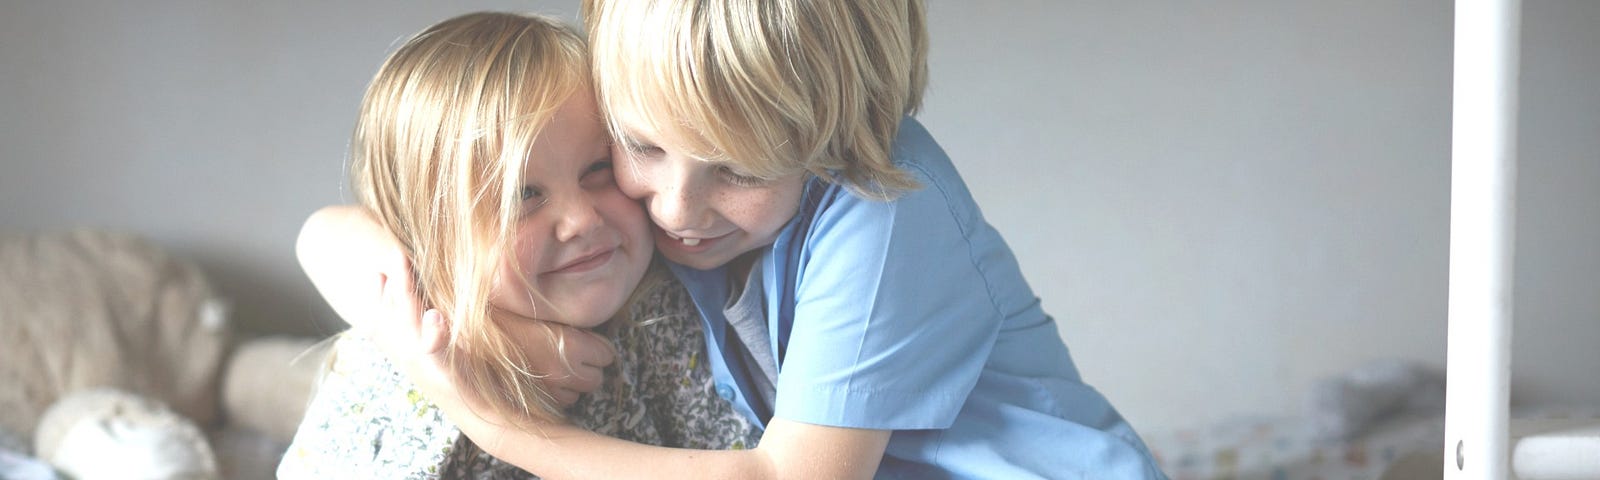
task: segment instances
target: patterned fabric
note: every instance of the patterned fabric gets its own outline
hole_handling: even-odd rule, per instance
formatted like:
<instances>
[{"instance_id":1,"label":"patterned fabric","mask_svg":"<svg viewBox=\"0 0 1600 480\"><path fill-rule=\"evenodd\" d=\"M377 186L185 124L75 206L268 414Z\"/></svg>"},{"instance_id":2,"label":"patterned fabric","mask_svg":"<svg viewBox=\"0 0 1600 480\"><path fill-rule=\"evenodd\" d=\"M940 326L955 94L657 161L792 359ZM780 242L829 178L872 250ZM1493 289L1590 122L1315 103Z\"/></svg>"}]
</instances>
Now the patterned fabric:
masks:
<instances>
[{"instance_id":1,"label":"patterned fabric","mask_svg":"<svg viewBox=\"0 0 1600 480\"><path fill-rule=\"evenodd\" d=\"M522 479L535 477L489 456L467 439L388 362L368 339L348 334L338 341L336 358L323 380L277 473L280 479L318 478L380 478L428 480L479 479ZM624 321L614 322L603 330L617 346L617 361L606 370L606 383L598 392L585 396L567 412L572 423L605 435L648 444L699 449L740 449L754 447L760 432L716 394L706 363L702 325L680 284L667 279L644 294Z\"/></svg>"}]
</instances>

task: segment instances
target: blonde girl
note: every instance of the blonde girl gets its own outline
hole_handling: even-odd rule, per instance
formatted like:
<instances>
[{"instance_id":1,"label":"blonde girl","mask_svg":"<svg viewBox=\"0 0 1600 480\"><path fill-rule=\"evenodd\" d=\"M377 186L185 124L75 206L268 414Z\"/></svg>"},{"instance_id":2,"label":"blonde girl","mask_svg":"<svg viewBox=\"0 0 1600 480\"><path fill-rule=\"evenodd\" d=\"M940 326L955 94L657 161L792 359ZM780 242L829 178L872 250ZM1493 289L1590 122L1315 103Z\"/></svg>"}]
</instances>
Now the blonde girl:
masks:
<instances>
[{"instance_id":1,"label":"blonde girl","mask_svg":"<svg viewBox=\"0 0 1600 480\"><path fill-rule=\"evenodd\" d=\"M476 392L482 412L507 419L506 425L521 428L565 418L591 428L649 443L708 448L740 447L748 441L749 426L714 395L708 372L695 358L704 350L697 323L675 282L660 281L632 296L649 271L653 255L646 219L639 206L616 189L607 137L592 96L585 45L573 30L545 17L502 13L473 13L446 20L417 34L390 55L369 85L353 135L351 177L361 205L328 207L309 218L296 247L306 272L361 339L340 343L340 358L324 382L279 472L285 477L334 478L327 476L468 478L503 469L474 449L373 350L394 355L397 329L374 321L389 305L373 301L372 285L388 291L390 305L425 305L448 313L454 321L442 363L461 387ZM599 370L611 361L607 340L618 344L617 361L603 387ZM351 272L385 272L387 279L351 278ZM603 339L581 330L606 324L612 318ZM581 391L600 389L565 411Z\"/></svg>"}]
</instances>

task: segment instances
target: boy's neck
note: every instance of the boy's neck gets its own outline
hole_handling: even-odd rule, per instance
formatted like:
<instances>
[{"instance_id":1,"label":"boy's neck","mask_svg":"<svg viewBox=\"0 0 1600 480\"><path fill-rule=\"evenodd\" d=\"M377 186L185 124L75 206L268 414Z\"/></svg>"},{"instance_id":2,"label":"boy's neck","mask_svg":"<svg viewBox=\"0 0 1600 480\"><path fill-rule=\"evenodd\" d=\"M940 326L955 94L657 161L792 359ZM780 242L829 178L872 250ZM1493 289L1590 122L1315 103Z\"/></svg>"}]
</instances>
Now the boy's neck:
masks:
<instances>
[{"instance_id":1,"label":"boy's neck","mask_svg":"<svg viewBox=\"0 0 1600 480\"><path fill-rule=\"evenodd\" d=\"M730 286L733 295L738 295L745 284L745 281L749 274L754 264L760 257L761 249L757 249L752 251L744 253L728 263L727 268L728 283Z\"/></svg>"}]
</instances>

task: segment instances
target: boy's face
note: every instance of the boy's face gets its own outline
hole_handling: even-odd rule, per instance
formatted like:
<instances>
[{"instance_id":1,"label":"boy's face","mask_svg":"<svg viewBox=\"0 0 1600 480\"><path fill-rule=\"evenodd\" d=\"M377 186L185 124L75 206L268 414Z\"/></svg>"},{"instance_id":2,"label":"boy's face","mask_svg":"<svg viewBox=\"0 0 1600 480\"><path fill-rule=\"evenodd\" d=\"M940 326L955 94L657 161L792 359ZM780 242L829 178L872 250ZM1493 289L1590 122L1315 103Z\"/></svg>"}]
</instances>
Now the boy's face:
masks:
<instances>
[{"instance_id":1,"label":"boy's face","mask_svg":"<svg viewBox=\"0 0 1600 480\"><path fill-rule=\"evenodd\" d=\"M782 228L797 211L806 175L800 172L774 179L762 179L744 175L734 164L701 160L687 155L658 139L656 133L625 124L624 140L612 148L619 167L615 172L618 185L626 195L645 204L655 227L654 235L657 248L668 260L700 270L719 267L748 252L770 245Z\"/></svg>"},{"instance_id":2,"label":"boy's face","mask_svg":"<svg viewBox=\"0 0 1600 480\"><path fill-rule=\"evenodd\" d=\"M621 193L615 183L607 135L591 95L578 94L562 106L533 143L524 166L521 210L515 229L511 262L505 265L491 295L491 304L519 315L581 327L593 327L612 317L623 305L644 274L653 255L647 223L638 204Z\"/></svg>"}]
</instances>

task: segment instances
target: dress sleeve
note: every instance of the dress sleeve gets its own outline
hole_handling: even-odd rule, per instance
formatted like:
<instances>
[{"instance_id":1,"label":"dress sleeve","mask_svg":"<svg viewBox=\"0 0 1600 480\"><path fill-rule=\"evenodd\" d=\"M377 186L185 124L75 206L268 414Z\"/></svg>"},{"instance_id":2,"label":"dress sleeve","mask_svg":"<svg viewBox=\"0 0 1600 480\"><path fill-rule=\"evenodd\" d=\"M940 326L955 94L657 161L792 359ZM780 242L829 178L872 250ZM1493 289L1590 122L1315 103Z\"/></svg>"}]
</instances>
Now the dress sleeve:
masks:
<instances>
[{"instance_id":1,"label":"dress sleeve","mask_svg":"<svg viewBox=\"0 0 1600 480\"><path fill-rule=\"evenodd\" d=\"M925 185L890 202L869 200L844 192L833 195L815 217L797 264L792 328L781 362L774 416L807 423L871 429L936 429L950 426L978 379L995 341L1002 319L980 266L986 252L975 250L969 238L971 219L924 171L908 167Z\"/></svg>"}]
</instances>

